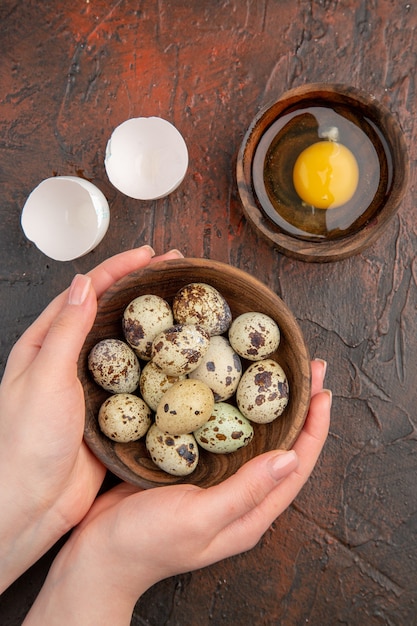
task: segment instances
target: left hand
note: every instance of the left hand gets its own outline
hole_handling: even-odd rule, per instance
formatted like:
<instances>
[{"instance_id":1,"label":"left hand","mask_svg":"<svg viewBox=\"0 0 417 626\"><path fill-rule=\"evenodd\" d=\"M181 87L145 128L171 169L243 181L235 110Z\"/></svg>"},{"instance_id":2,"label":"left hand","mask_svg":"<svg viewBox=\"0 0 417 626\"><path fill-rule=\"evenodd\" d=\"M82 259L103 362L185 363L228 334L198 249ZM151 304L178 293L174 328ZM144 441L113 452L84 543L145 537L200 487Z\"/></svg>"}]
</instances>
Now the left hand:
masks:
<instances>
[{"instance_id":1,"label":"left hand","mask_svg":"<svg viewBox=\"0 0 417 626\"><path fill-rule=\"evenodd\" d=\"M0 503L2 513L0 520L0 592L84 517L91 505L103 480L105 471L83 442L84 417L85 413L83 388L77 376L77 362L81 348L95 318L98 297L116 281L127 274L154 261L181 256L175 251L152 259L154 252L148 245L116 255L105 261L86 276L76 275L70 288L53 300L50 304L22 336L11 351L0 388Z\"/></svg>"}]
</instances>

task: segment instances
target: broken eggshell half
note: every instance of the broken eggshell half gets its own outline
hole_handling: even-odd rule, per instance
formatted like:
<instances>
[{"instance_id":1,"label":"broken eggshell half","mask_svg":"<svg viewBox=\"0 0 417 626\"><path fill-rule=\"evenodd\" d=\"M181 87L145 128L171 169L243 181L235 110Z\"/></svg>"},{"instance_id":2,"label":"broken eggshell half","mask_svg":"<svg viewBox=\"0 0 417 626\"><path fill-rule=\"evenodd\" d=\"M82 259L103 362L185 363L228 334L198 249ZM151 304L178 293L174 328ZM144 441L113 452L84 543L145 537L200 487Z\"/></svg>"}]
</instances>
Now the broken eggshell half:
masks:
<instances>
[{"instance_id":1,"label":"broken eggshell half","mask_svg":"<svg viewBox=\"0 0 417 626\"><path fill-rule=\"evenodd\" d=\"M58 176L43 180L29 195L22 210L21 223L25 236L36 245L38 249L51 259L62 261L69 261L85 255L97 246L102 240L108 229L110 216L108 203L103 193L94 185L85 179L69 176Z\"/></svg>"},{"instance_id":2,"label":"broken eggshell half","mask_svg":"<svg viewBox=\"0 0 417 626\"><path fill-rule=\"evenodd\" d=\"M180 132L168 121L158 117L140 117L128 119L114 129L107 144L105 160L105 168L109 179L115 188L131 198L142 200L152 200L164 197L176 189L184 179L188 166L188 152L186 144Z\"/></svg>"}]
</instances>

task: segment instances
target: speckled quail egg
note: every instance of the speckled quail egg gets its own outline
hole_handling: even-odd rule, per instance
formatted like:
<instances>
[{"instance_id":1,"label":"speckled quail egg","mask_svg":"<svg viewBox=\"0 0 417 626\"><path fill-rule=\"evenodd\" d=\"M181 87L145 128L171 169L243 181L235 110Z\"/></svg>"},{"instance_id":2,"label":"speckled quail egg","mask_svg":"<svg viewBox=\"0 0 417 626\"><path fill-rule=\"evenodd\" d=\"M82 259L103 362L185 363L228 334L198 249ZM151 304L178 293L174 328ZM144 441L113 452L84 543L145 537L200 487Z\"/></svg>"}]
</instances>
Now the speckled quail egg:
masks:
<instances>
[{"instance_id":1,"label":"speckled quail egg","mask_svg":"<svg viewBox=\"0 0 417 626\"><path fill-rule=\"evenodd\" d=\"M174 324L173 314L170 305L162 298L156 295L149 294L139 296L130 302L124 312L122 320L122 326L125 338L129 344L134 350L138 357L144 360L150 360L151 356L152 343L156 335Z\"/></svg>"},{"instance_id":2,"label":"speckled quail egg","mask_svg":"<svg viewBox=\"0 0 417 626\"><path fill-rule=\"evenodd\" d=\"M232 316L230 308L226 300L218 290L208 284L195 282L186 285L178 291L173 300L172 308L175 319L177 323L188 324L196 324L201 326L207 330L210 335L220 335L228 329L232 321Z\"/></svg>"},{"instance_id":3,"label":"speckled quail egg","mask_svg":"<svg viewBox=\"0 0 417 626\"><path fill-rule=\"evenodd\" d=\"M163 431L174 435L178 435L192 432L204 424L210 416L214 403L214 398L211 390L207 385L202 382L197 380L186 379L177 382L165 392L160 401L156 410L155 421L158 427Z\"/></svg>"},{"instance_id":4,"label":"speckled quail egg","mask_svg":"<svg viewBox=\"0 0 417 626\"><path fill-rule=\"evenodd\" d=\"M106 390L112 393L131 393L136 389L139 383L140 373L140 365L138 360L132 349L124 342L118 339L104 339L96 344L89 353L88 360L88 367L96 383Z\"/></svg>"},{"instance_id":5,"label":"speckled quail egg","mask_svg":"<svg viewBox=\"0 0 417 626\"><path fill-rule=\"evenodd\" d=\"M199 366L189 374L189 378L200 380L204 382L212 389L214 396L216 402L224 401L232 397L236 390L242 374L242 364L239 355L234 351L226 337L220 335L211 337L209 347Z\"/></svg>"},{"instance_id":6,"label":"speckled quail egg","mask_svg":"<svg viewBox=\"0 0 417 626\"><path fill-rule=\"evenodd\" d=\"M199 458L199 452L197 442L192 434L172 435L161 431L156 424L152 424L147 433L146 440L146 447L153 461L159 468L172 475L179 476L185 476L191 474L197 466Z\"/></svg>"},{"instance_id":7,"label":"speckled quail egg","mask_svg":"<svg viewBox=\"0 0 417 626\"><path fill-rule=\"evenodd\" d=\"M253 438L254 432L252 424L241 413L237 408L230 404L225 402L218 402L214 406L209 420L201 427L194 432L197 443L203 448L210 452L217 453L230 453L248 445Z\"/></svg>"},{"instance_id":8,"label":"speckled quail egg","mask_svg":"<svg viewBox=\"0 0 417 626\"><path fill-rule=\"evenodd\" d=\"M152 361L147 362L142 371L140 378L139 387L141 396L152 410L155 411L162 396L172 385L180 380L185 379L186 375L176 376L172 376L167 374L157 365Z\"/></svg>"},{"instance_id":9,"label":"speckled quail egg","mask_svg":"<svg viewBox=\"0 0 417 626\"><path fill-rule=\"evenodd\" d=\"M156 336L152 345L152 360L166 373L173 376L179 376L183 374L187 374L197 367L208 349L210 337L207 331L200 326L191 324L177 324L163 331Z\"/></svg>"},{"instance_id":10,"label":"speckled quail egg","mask_svg":"<svg viewBox=\"0 0 417 626\"><path fill-rule=\"evenodd\" d=\"M260 423L269 423L281 415L287 405L289 397L289 388L287 378L283 369L277 362L271 359L266 359L251 364L243 374L238 386L236 394L236 401L239 409L245 417L253 422Z\"/></svg>"},{"instance_id":11,"label":"speckled quail egg","mask_svg":"<svg viewBox=\"0 0 417 626\"><path fill-rule=\"evenodd\" d=\"M123 443L137 440L145 435L151 424L152 416L152 412L144 400L135 395L122 393L120 394L115 394L106 399L99 409L98 421L101 431L109 438L114 441Z\"/></svg>"},{"instance_id":12,"label":"speckled quail egg","mask_svg":"<svg viewBox=\"0 0 417 626\"><path fill-rule=\"evenodd\" d=\"M266 314L259 312L246 312L235 318L229 330L229 340L234 350L242 357L252 361L264 359L272 355L278 347L280 342L280 331L278 326L274 320Z\"/></svg>"}]
</instances>

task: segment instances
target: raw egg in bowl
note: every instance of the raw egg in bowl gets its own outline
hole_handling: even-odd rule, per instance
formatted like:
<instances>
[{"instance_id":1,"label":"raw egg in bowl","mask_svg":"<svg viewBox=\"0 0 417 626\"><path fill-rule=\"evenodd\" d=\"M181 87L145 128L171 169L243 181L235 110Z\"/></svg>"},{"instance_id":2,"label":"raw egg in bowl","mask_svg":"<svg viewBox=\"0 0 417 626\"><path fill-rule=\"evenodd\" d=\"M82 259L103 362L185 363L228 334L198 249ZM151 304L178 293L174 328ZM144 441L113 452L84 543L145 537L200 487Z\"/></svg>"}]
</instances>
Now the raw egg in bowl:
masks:
<instances>
[{"instance_id":1,"label":"raw egg in bowl","mask_svg":"<svg viewBox=\"0 0 417 626\"><path fill-rule=\"evenodd\" d=\"M311 84L289 91L273 104L263 109L252 122L242 142L237 161L237 183L244 211L249 221L284 254L308 261L333 261L358 253L377 239L399 207L407 186L409 165L404 137L400 127L394 116L374 98L355 88L336 85Z\"/></svg>"}]
</instances>

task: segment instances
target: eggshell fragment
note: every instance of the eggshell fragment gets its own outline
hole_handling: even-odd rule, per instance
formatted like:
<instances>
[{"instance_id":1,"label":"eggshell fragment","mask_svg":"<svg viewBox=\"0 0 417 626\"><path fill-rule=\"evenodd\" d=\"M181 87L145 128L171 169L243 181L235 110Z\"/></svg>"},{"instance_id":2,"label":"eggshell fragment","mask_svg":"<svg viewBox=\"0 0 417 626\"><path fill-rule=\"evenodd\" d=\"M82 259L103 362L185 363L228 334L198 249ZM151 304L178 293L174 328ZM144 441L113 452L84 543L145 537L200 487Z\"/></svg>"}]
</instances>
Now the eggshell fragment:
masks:
<instances>
[{"instance_id":1,"label":"eggshell fragment","mask_svg":"<svg viewBox=\"0 0 417 626\"><path fill-rule=\"evenodd\" d=\"M239 355L234 351L226 337L222 336L214 336L210 338L210 345L199 366L189 374L189 378L199 380L207 384L213 392L214 396L216 402L224 401L232 397L236 390L242 374L242 364Z\"/></svg>"},{"instance_id":2,"label":"eggshell fragment","mask_svg":"<svg viewBox=\"0 0 417 626\"><path fill-rule=\"evenodd\" d=\"M218 402L214 406L209 420L201 427L194 432L197 443L203 448L212 453L230 453L248 445L253 438L254 434L254 430L252 424L240 412L237 408L228 403L222 402Z\"/></svg>"},{"instance_id":3,"label":"eggshell fragment","mask_svg":"<svg viewBox=\"0 0 417 626\"><path fill-rule=\"evenodd\" d=\"M110 216L108 203L102 192L89 181L81 178L69 176L58 176L43 180L30 194L26 201L22 211L21 224L26 237L31 241L48 257L60 261L68 261L85 255L98 245L106 233L109 225Z\"/></svg>"},{"instance_id":4,"label":"eggshell fragment","mask_svg":"<svg viewBox=\"0 0 417 626\"><path fill-rule=\"evenodd\" d=\"M154 463L162 470L172 475L179 476L185 476L191 474L197 466L199 458L199 452L197 442L192 434L172 435L161 431L156 424L153 424L147 432L146 441L146 447Z\"/></svg>"},{"instance_id":5,"label":"eggshell fragment","mask_svg":"<svg viewBox=\"0 0 417 626\"><path fill-rule=\"evenodd\" d=\"M188 284L181 288L174 297L172 307L175 319L177 323L188 324L198 324L207 330L210 335L220 335L228 329L232 321L232 315L229 305L225 299L216 288L210 285L196 282Z\"/></svg>"},{"instance_id":6,"label":"eggshell fragment","mask_svg":"<svg viewBox=\"0 0 417 626\"><path fill-rule=\"evenodd\" d=\"M156 410L155 421L160 430L175 435L190 433L197 429L207 421L213 408L214 402L213 394L209 387L200 381L196 380L186 379L178 382L168 389L162 397Z\"/></svg>"},{"instance_id":7,"label":"eggshell fragment","mask_svg":"<svg viewBox=\"0 0 417 626\"><path fill-rule=\"evenodd\" d=\"M238 386L236 396L237 405L242 414L248 419L257 423L269 423L281 415L287 405L289 397L289 390L287 378L283 369L277 362L271 359L266 359L251 364L243 374Z\"/></svg>"},{"instance_id":8,"label":"eggshell fragment","mask_svg":"<svg viewBox=\"0 0 417 626\"><path fill-rule=\"evenodd\" d=\"M180 380L185 379L186 375L176 376L172 376L166 373L157 365L153 361L149 361L144 367L141 374L139 385L141 396L152 410L156 411L159 402L166 391L174 384Z\"/></svg>"},{"instance_id":9,"label":"eggshell fragment","mask_svg":"<svg viewBox=\"0 0 417 626\"><path fill-rule=\"evenodd\" d=\"M138 359L131 348L124 342L118 339L105 339L96 344L89 353L88 360L88 367L96 383L106 390L112 393L132 393L138 387L140 376L140 367Z\"/></svg>"},{"instance_id":10,"label":"eggshell fragment","mask_svg":"<svg viewBox=\"0 0 417 626\"><path fill-rule=\"evenodd\" d=\"M122 322L122 326L125 338L129 344L134 350L138 357L144 360L150 360L151 356L152 343L156 335L174 324L173 316L170 305L162 298L156 295L150 294L139 296L131 301L124 311Z\"/></svg>"},{"instance_id":11,"label":"eggshell fragment","mask_svg":"<svg viewBox=\"0 0 417 626\"><path fill-rule=\"evenodd\" d=\"M182 181L188 168L188 152L186 144L180 132L168 121L158 117L141 117L128 119L115 128L107 144L105 159L105 168L110 181L119 191L134 199L149 200L164 197L176 189Z\"/></svg>"},{"instance_id":12,"label":"eggshell fragment","mask_svg":"<svg viewBox=\"0 0 417 626\"><path fill-rule=\"evenodd\" d=\"M264 359L270 357L278 348L280 341L280 331L278 326L274 320L266 314L259 312L248 312L240 315L233 321L229 331L229 340L234 350L243 358L253 361Z\"/></svg>"},{"instance_id":13,"label":"eggshell fragment","mask_svg":"<svg viewBox=\"0 0 417 626\"><path fill-rule=\"evenodd\" d=\"M113 441L124 443L137 440L144 436L151 424L152 412L145 402L140 398L132 394L122 394L111 395L101 406L99 410L98 419L99 425L102 432Z\"/></svg>"},{"instance_id":14,"label":"eggshell fragment","mask_svg":"<svg viewBox=\"0 0 417 626\"><path fill-rule=\"evenodd\" d=\"M154 340L151 353L152 359L165 373L174 376L178 376L189 373L199 365L209 346L210 337L206 330L199 326L190 324L188 325L177 324L157 335Z\"/></svg>"}]
</instances>

